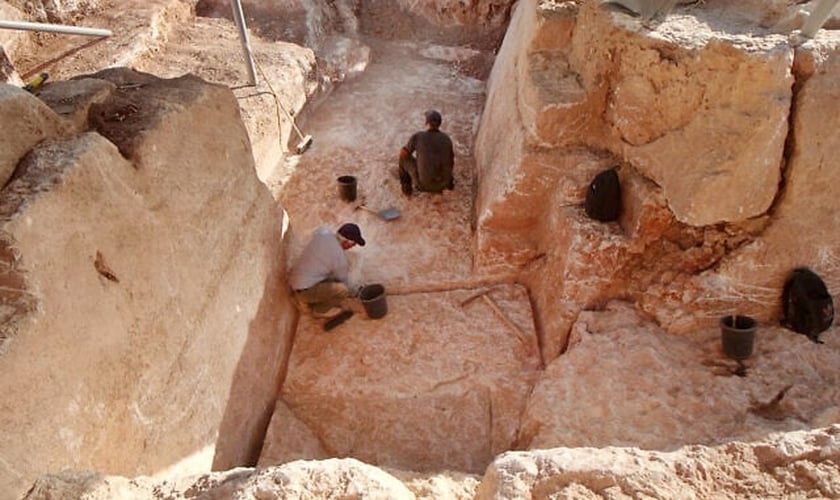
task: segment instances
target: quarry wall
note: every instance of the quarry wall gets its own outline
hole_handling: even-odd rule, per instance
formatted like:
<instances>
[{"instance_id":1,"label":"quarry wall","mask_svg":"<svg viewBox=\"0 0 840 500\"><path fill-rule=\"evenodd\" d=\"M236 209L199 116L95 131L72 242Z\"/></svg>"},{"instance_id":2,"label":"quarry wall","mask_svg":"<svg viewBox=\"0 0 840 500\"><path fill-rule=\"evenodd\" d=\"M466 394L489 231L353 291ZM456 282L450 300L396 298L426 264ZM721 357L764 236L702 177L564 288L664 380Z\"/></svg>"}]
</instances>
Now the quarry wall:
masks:
<instances>
[{"instance_id":1,"label":"quarry wall","mask_svg":"<svg viewBox=\"0 0 840 500\"><path fill-rule=\"evenodd\" d=\"M276 394L280 368L296 316L284 292L283 215L255 173L249 140L231 90L189 76L168 81L128 70L110 70L52 87L49 98L66 106L57 112L32 95L8 84L0 86L2 122L21 124L13 141L29 148L12 150L18 158L14 176L0 195L3 220L4 289L0 386L4 396L0 405L1 492L24 492L38 473L61 466L150 475L193 455L203 471L209 469L221 428L238 439L219 442L215 461L221 464L255 462ZM79 109L86 120L73 121Z\"/></svg>"},{"instance_id":2,"label":"quarry wall","mask_svg":"<svg viewBox=\"0 0 840 500\"><path fill-rule=\"evenodd\" d=\"M827 217L836 196L826 160L836 155L837 141L824 135L836 114L838 35L825 29L810 42L763 30L758 19L740 19L713 1L682 15L677 10L660 23L645 26L640 19L587 2L519 2L488 83L488 101L475 145L480 187L476 200L478 269L520 272L535 292L538 312L543 321L548 359L563 351L570 325L580 310L600 308L611 299L628 298L673 334L715 324L720 316L737 311L770 323L778 320L782 284L793 267L810 266L835 288L840 284L840 270L837 266L837 221ZM597 172L616 166L622 183L623 213L618 223L601 224L584 216L583 203L588 185Z\"/></svg>"}]
</instances>

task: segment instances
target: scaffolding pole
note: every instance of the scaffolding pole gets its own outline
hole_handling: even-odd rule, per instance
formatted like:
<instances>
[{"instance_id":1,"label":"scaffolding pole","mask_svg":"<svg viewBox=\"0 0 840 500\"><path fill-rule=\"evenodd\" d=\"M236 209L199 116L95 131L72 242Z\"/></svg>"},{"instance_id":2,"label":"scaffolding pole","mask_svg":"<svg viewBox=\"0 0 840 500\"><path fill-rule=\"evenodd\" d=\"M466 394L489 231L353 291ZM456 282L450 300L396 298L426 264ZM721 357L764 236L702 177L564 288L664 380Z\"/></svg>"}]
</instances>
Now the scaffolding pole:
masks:
<instances>
[{"instance_id":1,"label":"scaffolding pole","mask_svg":"<svg viewBox=\"0 0 840 500\"><path fill-rule=\"evenodd\" d=\"M801 34L809 38L813 38L818 30L822 27L831 14L834 9L840 1L840 0L821 0L807 18L801 31Z\"/></svg>"},{"instance_id":2,"label":"scaffolding pole","mask_svg":"<svg viewBox=\"0 0 840 500\"><path fill-rule=\"evenodd\" d=\"M248 32L246 27L242 5L240 0L231 0L231 5L234 19L239 31L240 39L248 73L249 82L251 86L256 86L256 76L250 43Z\"/></svg>"},{"instance_id":3,"label":"scaffolding pole","mask_svg":"<svg viewBox=\"0 0 840 500\"><path fill-rule=\"evenodd\" d=\"M0 29L6 29L32 31L47 32L76 35L103 37L108 37L112 36L111 30L51 24L19 21L12 21L0 20Z\"/></svg>"}]
</instances>

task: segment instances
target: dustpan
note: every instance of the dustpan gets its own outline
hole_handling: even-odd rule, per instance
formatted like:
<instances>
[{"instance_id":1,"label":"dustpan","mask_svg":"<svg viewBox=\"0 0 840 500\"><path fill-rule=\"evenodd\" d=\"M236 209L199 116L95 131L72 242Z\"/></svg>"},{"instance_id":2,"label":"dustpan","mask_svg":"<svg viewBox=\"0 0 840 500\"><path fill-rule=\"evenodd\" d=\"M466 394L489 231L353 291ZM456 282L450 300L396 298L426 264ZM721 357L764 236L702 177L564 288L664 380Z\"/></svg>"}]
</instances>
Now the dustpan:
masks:
<instances>
[{"instance_id":1,"label":"dustpan","mask_svg":"<svg viewBox=\"0 0 840 500\"><path fill-rule=\"evenodd\" d=\"M377 211L369 208L364 205L360 205L356 208L359 208L377 215L377 216L386 221L394 220L400 217L401 213L398 209L394 207L390 207Z\"/></svg>"}]
</instances>

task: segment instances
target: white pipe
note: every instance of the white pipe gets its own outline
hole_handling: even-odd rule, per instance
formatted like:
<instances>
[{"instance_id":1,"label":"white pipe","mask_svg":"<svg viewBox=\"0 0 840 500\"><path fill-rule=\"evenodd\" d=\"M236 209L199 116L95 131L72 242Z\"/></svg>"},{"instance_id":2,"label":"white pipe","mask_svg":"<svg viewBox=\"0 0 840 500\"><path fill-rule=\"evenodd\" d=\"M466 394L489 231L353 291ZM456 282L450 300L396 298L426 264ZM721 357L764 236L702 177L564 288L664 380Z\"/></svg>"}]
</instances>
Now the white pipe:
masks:
<instances>
[{"instance_id":1,"label":"white pipe","mask_svg":"<svg viewBox=\"0 0 840 500\"><path fill-rule=\"evenodd\" d=\"M240 39L246 63L250 85L256 86L256 76L249 38L242 7L240 0L231 0L231 5L234 19L239 30Z\"/></svg>"},{"instance_id":2,"label":"white pipe","mask_svg":"<svg viewBox=\"0 0 840 500\"><path fill-rule=\"evenodd\" d=\"M813 38L816 33L824 24L831 14L834 8L840 0L821 0L807 18L801 31L801 34L809 38Z\"/></svg>"},{"instance_id":3,"label":"white pipe","mask_svg":"<svg viewBox=\"0 0 840 500\"><path fill-rule=\"evenodd\" d=\"M18 21L10 21L0 20L0 29L26 30L33 31L52 32L66 34L75 34L89 36L108 37L112 36L111 30L50 24Z\"/></svg>"}]
</instances>

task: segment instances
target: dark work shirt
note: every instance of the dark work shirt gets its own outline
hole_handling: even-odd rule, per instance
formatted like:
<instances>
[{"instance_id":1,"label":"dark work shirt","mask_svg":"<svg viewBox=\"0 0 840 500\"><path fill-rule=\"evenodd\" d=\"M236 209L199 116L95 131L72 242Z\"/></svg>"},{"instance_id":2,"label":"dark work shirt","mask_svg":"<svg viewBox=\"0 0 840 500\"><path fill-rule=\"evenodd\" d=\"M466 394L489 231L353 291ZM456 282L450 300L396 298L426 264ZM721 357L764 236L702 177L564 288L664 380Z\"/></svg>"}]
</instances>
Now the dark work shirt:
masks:
<instances>
[{"instance_id":1,"label":"dark work shirt","mask_svg":"<svg viewBox=\"0 0 840 500\"><path fill-rule=\"evenodd\" d=\"M416 157L419 181L421 189L433 190L438 191L448 186L451 180L454 161L454 154L452 141L447 134L439 130L425 130L413 134L406 145L406 149L411 153L416 152Z\"/></svg>"}]
</instances>

